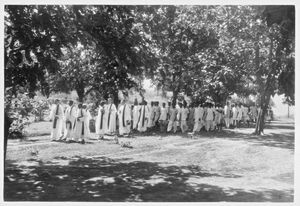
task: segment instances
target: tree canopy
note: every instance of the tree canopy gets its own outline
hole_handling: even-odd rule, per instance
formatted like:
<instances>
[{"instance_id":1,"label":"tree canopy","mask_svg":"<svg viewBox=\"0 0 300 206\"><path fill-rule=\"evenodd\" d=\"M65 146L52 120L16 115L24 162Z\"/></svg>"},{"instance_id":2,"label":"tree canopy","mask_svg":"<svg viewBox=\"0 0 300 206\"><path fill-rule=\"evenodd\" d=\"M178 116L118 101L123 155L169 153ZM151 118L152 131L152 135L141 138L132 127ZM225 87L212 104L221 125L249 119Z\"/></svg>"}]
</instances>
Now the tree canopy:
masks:
<instances>
[{"instance_id":1,"label":"tree canopy","mask_svg":"<svg viewBox=\"0 0 300 206\"><path fill-rule=\"evenodd\" d=\"M224 103L229 95L235 93L241 96L257 95L268 100L268 96L276 93L285 94L287 103L294 104L294 34L295 23L293 6L197 6L151 5L147 6L95 5L7 5L5 9L5 87L11 87L17 90L17 86L25 87L33 97L35 90L41 90L43 94L47 96L53 91L67 91L76 90L80 101L91 91L104 98L111 94L117 102L118 90L129 89L133 87L141 89L139 81L145 77L150 78L155 85L165 91L173 91L174 101L179 93L184 93L197 101L210 96L215 102Z\"/></svg>"}]
</instances>

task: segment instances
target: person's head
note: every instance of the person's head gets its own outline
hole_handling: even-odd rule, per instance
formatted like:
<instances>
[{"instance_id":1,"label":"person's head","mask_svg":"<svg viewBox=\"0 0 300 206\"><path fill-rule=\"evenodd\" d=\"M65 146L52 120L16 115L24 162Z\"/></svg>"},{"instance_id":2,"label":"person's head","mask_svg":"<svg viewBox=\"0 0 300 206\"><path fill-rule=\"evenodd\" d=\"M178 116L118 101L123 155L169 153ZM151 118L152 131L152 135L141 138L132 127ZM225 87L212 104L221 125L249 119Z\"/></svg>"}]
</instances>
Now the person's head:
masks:
<instances>
[{"instance_id":1,"label":"person's head","mask_svg":"<svg viewBox=\"0 0 300 206\"><path fill-rule=\"evenodd\" d=\"M134 103L134 105L138 105L138 101L137 98L135 98Z\"/></svg>"},{"instance_id":2,"label":"person's head","mask_svg":"<svg viewBox=\"0 0 300 206\"><path fill-rule=\"evenodd\" d=\"M228 100L226 104L227 104L228 107L230 104L230 102Z\"/></svg>"},{"instance_id":3,"label":"person's head","mask_svg":"<svg viewBox=\"0 0 300 206\"><path fill-rule=\"evenodd\" d=\"M147 101L144 100L144 103L142 104L147 105Z\"/></svg>"},{"instance_id":4,"label":"person's head","mask_svg":"<svg viewBox=\"0 0 300 206\"><path fill-rule=\"evenodd\" d=\"M100 104L102 106L104 106L105 102L106 101L101 101Z\"/></svg>"},{"instance_id":5,"label":"person's head","mask_svg":"<svg viewBox=\"0 0 300 206\"><path fill-rule=\"evenodd\" d=\"M235 107L235 104L232 104L231 107Z\"/></svg>"},{"instance_id":6,"label":"person's head","mask_svg":"<svg viewBox=\"0 0 300 206\"><path fill-rule=\"evenodd\" d=\"M156 104L156 106L159 106L159 101L157 101Z\"/></svg>"},{"instance_id":7,"label":"person's head","mask_svg":"<svg viewBox=\"0 0 300 206\"><path fill-rule=\"evenodd\" d=\"M82 106L83 109L86 109L87 107L86 103L85 105L84 103Z\"/></svg>"},{"instance_id":8,"label":"person's head","mask_svg":"<svg viewBox=\"0 0 300 206\"><path fill-rule=\"evenodd\" d=\"M171 106L171 102L169 100L168 104L169 108Z\"/></svg>"},{"instance_id":9,"label":"person's head","mask_svg":"<svg viewBox=\"0 0 300 206\"><path fill-rule=\"evenodd\" d=\"M184 105L180 102L179 104L178 102L179 107L182 108L183 106Z\"/></svg>"},{"instance_id":10,"label":"person's head","mask_svg":"<svg viewBox=\"0 0 300 206\"><path fill-rule=\"evenodd\" d=\"M163 109L164 107L165 109L166 104L164 101L162 104Z\"/></svg>"},{"instance_id":11,"label":"person's head","mask_svg":"<svg viewBox=\"0 0 300 206\"><path fill-rule=\"evenodd\" d=\"M73 101L71 99L69 102L69 106L72 106L73 105Z\"/></svg>"},{"instance_id":12,"label":"person's head","mask_svg":"<svg viewBox=\"0 0 300 206\"><path fill-rule=\"evenodd\" d=\"M79 103L78 106L79 109L82 108L82 103Z\"/></svg>"},{"instance_id":13,"label":"person's head","mask_svg":"<svg viewBox=\"0 0 300 206\"><path fill-rule=\"evenodd\" d=\"M125 104L126 103L126 99L124 98L125 99L121 99L120 102L121 104Z\"/></svg>"},{"instance_id":14,"label":"person's head","mask_svg":"<svg viewBox=\"0 0 300 206\"><path fill-rule=\"evenodd\" d=\"M154 102L152 100L150 104L152 108L154 106Z\"/></svg>"},{"instance_id":15,"label":"person's head","mask_svg":"<svg viewBox=\"0 0 300 206\"><path fill-rule=\"evenodd\" d=\"M59 104L60 102L60 100L59 99L55 99L55 104Z\"/></svg>"},{"instance_id":16,"label":"person's head","mask_svg":"<svg viewBox=\"0 0 300 206\"><path fill-rule=\"evenodd\" d=\"M112 98L108 98L108 104L112 104L113 103L113 99Z\"/></svg>"}]
</instances>

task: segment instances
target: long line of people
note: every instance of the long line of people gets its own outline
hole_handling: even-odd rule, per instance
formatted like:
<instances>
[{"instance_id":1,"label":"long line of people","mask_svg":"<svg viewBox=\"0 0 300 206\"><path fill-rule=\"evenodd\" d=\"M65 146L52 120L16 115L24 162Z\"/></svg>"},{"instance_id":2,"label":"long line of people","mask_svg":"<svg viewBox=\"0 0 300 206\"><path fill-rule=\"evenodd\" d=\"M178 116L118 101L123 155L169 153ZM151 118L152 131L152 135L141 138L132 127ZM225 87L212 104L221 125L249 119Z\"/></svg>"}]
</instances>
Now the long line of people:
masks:
<instances>
[{"instance_id":1,"label":"long line of people","mask_svg":"<svg viewBox=\"0 0 300 206\"><path fill-rule=\"evenodd\" d=\"M134 132L158 131L172 133L180 132L185 133L190 132L194 134L201 131L220 131L223 127L232 128L241 127L241 124L248 127L250 126L250 122L256 122L258 115L259 109L256 105L249 107L240 103L238 104L227 102L225 106L208 102L197 104L193 104L187 105L186 101L175 104L168 102L168 107L164 101L160 107L158 102L152 102L148 106L147 101L143 100L138 104L136 99L133 105L128 103L127 99L123 99L117 109L111 97L106 101L101 101L98 108L98 112L96 116L92 117L86 105L81 103L75 106L73 101L69 101L67 108L65 110L57 98L51 108L50 117L53 123L52 125L51 140L56 141L79 142L84 144L86 139L90 137L90 131L89 126L91 118L95 120L95 131L99 140L104 138L105 135L113 135L128 136Z\"/></svg>"}]
</instances>

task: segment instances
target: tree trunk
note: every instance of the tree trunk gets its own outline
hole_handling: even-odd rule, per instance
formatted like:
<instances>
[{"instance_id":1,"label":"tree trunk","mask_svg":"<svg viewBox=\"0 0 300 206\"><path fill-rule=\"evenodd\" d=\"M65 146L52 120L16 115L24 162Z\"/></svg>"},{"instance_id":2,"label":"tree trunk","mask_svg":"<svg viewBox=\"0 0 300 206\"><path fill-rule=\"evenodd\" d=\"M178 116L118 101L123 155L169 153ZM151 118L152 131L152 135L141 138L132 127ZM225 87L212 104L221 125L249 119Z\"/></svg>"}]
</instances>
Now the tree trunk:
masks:
<instances>
[{"instance_id":1,"label":"tree trunk","mask_svg":"<svg viewBox=\"0 0 300 206\"><path fill-rule=\"evenodd\" d=\"M4 127L4 161L5 163L6 156L7 146L7 142L9 133L9 129L12 122L11 121L9 117L8 116L7 112L5 110L5 114Z\"/></svg>"},{"instance_id":2,"label":"tree trunk","mask_svg":"<svg viewBox=\"0 0 300 206\"><path fill-rule=\"evenodd\" d=\"M172 105L176 105L176 100L177 100L180 89L178 86L174 91L173 89L172 103Z\"/></svg>"},{"instance_id":3,"label":"tree trunk","mask_svg":"<svg viewBox=\"0 0 300 206\"><path fill-rule=\"evenodd\" d=\"M265 122L265 116L267 112L267 110L269 103L271 95L269 94L265 95L262 96L260 107L261 105L261 109L258 115L258 119L256 125L255 131L254 134L259 135L261 135L263 133Z\"/></svg>"},{"instance_id":4,"label":"tree trunk","mask_svg":"<svg viewBox=\"0 0 300 206\"><path fill-rule=\"evenodd\" d=\"M84 102L83 101L85 95L84 86L83 82L79 82L76 86L75 89L77 93L78 97L78 101L80 102Z\"/></svg>"},{"instance_id":5,"label":"tree trunk","mask_svg":"<svg viewBox=\"0 0 300 206\"><path fill-rule=\"evenodd\" d=\"M273 38L271 38L271 42L269 50L269 63L268 68L269 66L269 71L266 82L264 86L264 89L261 96L261 100L260 107L261 109L259 113L258 118L256 125L254 134L259 135L260 135L263 133L265 121L265 116L267 112L267 108L268 108L271 96L272 83L274 83L274 81L273 74L275 70L274 70L272 62L273 55ZM256 55L259 55L259 51L257 52L256 50Z\"/></svg>"},{"instance_id":6,"label":"tree trunk","mask_svg":"<svg viewBox=\"0 0 300 206\"><path fill-rule=\"evenodd\" d=\"M118 89L114 90L112 95L113 99L113 103L115 104L116 108L118 108L119 102L118 94L118 90L116 90Z\"/></svg>"}]
</instances>

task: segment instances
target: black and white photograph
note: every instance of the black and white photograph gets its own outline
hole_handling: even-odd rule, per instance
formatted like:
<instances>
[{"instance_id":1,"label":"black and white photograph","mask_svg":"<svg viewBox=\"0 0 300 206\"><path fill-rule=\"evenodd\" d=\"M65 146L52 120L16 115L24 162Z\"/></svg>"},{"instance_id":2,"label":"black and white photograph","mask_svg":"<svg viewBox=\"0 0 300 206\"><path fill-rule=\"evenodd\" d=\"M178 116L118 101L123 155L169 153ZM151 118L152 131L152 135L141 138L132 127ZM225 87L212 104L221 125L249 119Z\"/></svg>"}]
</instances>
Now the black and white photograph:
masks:
<instances>
[{"instance_id":1,"label":"black and white photograph","mask_svg":"<svg viewBox=\"0 0 300 206\"><path fill-rule=\"evenodd\" d=\"M249 1L245 4L215 4L207 2L203 4L173 3L164 4L147 2L139 4L118 2L104 3L70 2L53 4L42 1L38 4L27 2L11 3L7 1L2 5L3 61L3 82L2 149L3 161L2 200L5 204L36 202L64 204L68 202L105 203L111 202L120 203L136 202L165 203L289 203L296 206L297 192L296 182L297 150L295 143L296 95L295 55L296 51L296 4L287 2L280 4L254 4Z\"/></svg>"}]
</instances>

